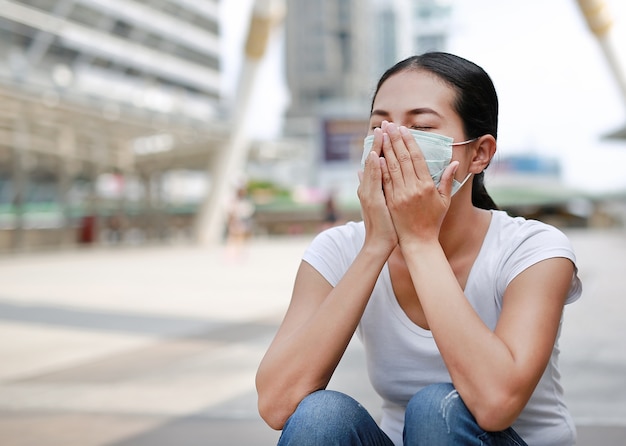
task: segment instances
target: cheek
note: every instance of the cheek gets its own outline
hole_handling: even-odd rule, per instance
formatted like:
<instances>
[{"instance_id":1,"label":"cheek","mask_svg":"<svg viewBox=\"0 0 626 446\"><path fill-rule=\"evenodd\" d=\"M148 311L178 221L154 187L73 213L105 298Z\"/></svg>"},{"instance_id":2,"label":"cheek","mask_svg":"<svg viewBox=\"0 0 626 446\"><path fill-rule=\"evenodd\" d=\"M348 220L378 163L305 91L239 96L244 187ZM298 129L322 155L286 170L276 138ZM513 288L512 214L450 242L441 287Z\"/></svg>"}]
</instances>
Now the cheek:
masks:
<instances>
[{"instance_id":1,"label":"cheek","mask_svg":"<svg viewBox=\"0 0 626 446\"><path fill-rule=\"evenodd\" d=\"M453 147L451 161L459 161L461 166L465 163L469 163L471 156L471 150L466 147L462 146Z\"/></svg>"}]
</instances>

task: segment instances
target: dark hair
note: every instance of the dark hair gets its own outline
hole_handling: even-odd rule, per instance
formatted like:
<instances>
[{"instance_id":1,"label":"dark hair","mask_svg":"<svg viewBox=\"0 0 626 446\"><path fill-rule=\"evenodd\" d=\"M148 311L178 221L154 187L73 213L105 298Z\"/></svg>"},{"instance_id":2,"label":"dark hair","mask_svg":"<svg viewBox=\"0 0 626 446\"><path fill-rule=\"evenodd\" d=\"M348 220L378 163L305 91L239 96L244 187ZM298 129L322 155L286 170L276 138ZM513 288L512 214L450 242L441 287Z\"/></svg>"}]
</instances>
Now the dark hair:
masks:
<instances>
[{"instance_id":1,"label":"dark hair","mask_svg":"<svg viewBox=\"0 0 626 446\"><path fill-rule=\"evenodd\" d=\"M372 103L372 110L374 100L381 86L388 78L397 73L410 70L424 70L433 74L454 88L457 93L453 107L461 118L467 138L476 138L490 133L497 140L498 112L498 100L494 85L488 74L479 66L463 58L452 54L441 52L429 52L419 55L410 57L399 62L384 73L377 84ZM484 172L473 176L472 201L474 206L485 209L499 209L487 191L484 184Z\"/></svg>"}]
</instances>

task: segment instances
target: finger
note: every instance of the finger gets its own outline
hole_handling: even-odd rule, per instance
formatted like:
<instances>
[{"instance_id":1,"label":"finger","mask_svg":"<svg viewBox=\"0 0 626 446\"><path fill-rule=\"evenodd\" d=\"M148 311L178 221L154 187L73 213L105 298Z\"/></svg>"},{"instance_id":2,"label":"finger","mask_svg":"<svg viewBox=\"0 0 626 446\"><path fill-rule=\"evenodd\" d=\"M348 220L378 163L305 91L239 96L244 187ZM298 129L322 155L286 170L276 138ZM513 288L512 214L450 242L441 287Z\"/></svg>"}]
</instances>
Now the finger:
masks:
<instances>
[{"instance_id":1,"label":"finger","mask_svg":"<svg viewBox=\"0 0 626 446\"><path fill-rule=\"evenodd\" d=\"M452 187L455 174L458 169L459 165L459 161L453 161L444 171L442 175L438 190L440 194L446 197L450 197L451 195Z\"/></svg>"},{"instance_id":2,"label":"finger","mask_svg":"<svg viewBox=\"0 0 626 446\"><path fill-rule=\"evenodd\" d=\"M380 128L375 128L373 132L374 136L374 139L372 145L372 150L377 153L378 157L379 156L383 155L382 154L383 130Z\"/></svg>"},{"instance_id":3,"label":"finger","mask_svg":"<svg viewBox=\"0 0 626 446\"><path fill-rule=\"evenodd\" d=\"M384 193L386 197L391 197L392 195L393 184L389 170L387 160L384 158L379 158L382 186Z\"/></svg>"},{"instance_id":4,"label":"finger","mask_svg":"<svg viewBox=\"0 0 626 446\"><path fill-rule=\"evenodd\" d=\"M358 173L360 183L358 187L357 192L359 199L363 204L363 198L371 196L372 184L373 179L372 177L373 173L372 164L372 156L374 153L373 151L368 154L365 160L364 170ZM378 158L375 154L374 156Z\"/></svg>"},{"instance_id":5,"label":"finger","mask_svg":"<svg viewBox=\"0 0 626 446\"><path fill-rule=\"evenodd\" d=\"M383 135L383 149L385 165L387 170L388 176L388 181L392 182L397 185L401 185L404 184L403 174L401 165L396 156L390 139L390 135L385 132ZM389 129L389 126L386 127Z\"/></svg>"},{"instance_id":6,"label":"finger","mask_svg":"<svg viewBox=\"0 0 626 446\"><path fill-rule=\"evenodd\" d=\"M400 126L399 131L408 149L413 167L416 174L419 179L426 179L431 176L422 151L414 137L405 126Z\"/></svg>"},{"instance_id":7,"label":"finger","mask_svg":"<svg viewBox=\"0 0 626 446\"><path fill-rule=\"evenodd\" d=\"M376 190L380 190L382 186L381 183L381 172L378 160L380 159L379 155L373 149L367 157L365 161L365 169L361 176L368 189Z\"/></svg>"},{"instance_id":8,"label":"finger","mask_svg":"<svg viewBox=\"0 0 626 446\"><path fill-rule=\"evenodd\" d=\"M410 153L403 135L395 124L389 122L386 132L389 136L394 155L406 180L415 176L415 172L412 163ZM386 152L384 156L387 156Z\"/></svg>"}]
</instances>

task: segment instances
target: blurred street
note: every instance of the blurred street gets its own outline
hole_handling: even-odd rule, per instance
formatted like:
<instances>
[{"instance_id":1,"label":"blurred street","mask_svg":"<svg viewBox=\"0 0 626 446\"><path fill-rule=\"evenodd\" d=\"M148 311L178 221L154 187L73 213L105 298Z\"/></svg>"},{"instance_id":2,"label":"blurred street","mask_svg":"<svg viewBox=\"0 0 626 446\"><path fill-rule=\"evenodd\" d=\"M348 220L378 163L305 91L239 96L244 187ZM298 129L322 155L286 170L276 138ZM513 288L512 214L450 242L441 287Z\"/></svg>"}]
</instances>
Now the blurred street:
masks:
<instances>
[{"instance_id":1,"label":"blurred street","mask_svg":"<svg viewBox=\"0 0 626 446\"><path fill-rule=\"evenodd\" d=\"M311 237L256 238L240 249L223 246L209 249L190 245L139 247L103 247L62 252L26 253L0 257L0 442L7 446L121 446L274 445L280 435L264 425L257 414L254 381L255 370L286 308L299 260ZM626 441L626 352L624 348L626 303L622 287L626 264L626 232L622 229L604 230L567 230L577 252L584 289L583 299L567 308L561 340L563 373L567 399L579 429L579 445L623 445ZM353 341L330 386L348 392L377 416L379 400L368 385L361 346Z\"/></svg>"}]
</instances>

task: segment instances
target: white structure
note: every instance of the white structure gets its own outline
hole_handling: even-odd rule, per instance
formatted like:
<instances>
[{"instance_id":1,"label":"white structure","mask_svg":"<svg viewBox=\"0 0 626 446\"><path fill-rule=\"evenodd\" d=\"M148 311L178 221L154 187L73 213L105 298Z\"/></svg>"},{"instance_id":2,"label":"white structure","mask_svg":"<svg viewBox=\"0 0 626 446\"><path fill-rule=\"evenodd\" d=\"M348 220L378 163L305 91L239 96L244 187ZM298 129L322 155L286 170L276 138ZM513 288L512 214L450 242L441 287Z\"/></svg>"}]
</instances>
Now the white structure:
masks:
<instances>
[{"instance_id":1,"label":"white structure","mask_svg":"<svg viewBox=\"0 0 626 446\"><path fill-rule=\"evenodd\" d=\"M86 213L103 222L112 214L143 215L141 225L156 234L167 226L160 180L164 171L179 168L206 170L215 152L228 138L228 127L217 121L228 115L220 101L220 33L218 0L0 0L0 58L6 62L0 65L0 248L22 249L34 245L67 243L75 238L76 220ZM119 179L115 200L97 193L98 178L104 174ZM143 203L129 203L128 186L137 182L142 185ZM47 213L56 216L43 222L34 206L45 206ZM30 236L36 228L42 233Z\"/></svg>"}]
</instances>

